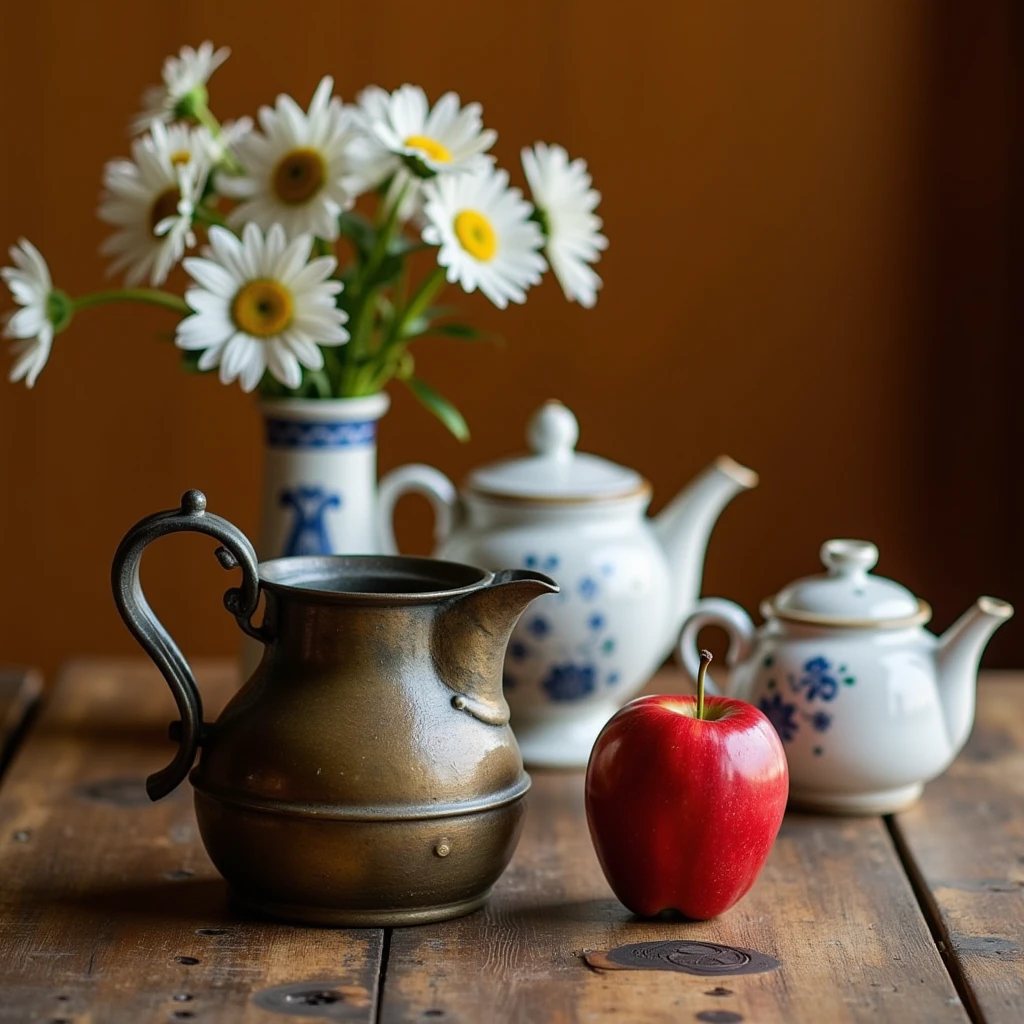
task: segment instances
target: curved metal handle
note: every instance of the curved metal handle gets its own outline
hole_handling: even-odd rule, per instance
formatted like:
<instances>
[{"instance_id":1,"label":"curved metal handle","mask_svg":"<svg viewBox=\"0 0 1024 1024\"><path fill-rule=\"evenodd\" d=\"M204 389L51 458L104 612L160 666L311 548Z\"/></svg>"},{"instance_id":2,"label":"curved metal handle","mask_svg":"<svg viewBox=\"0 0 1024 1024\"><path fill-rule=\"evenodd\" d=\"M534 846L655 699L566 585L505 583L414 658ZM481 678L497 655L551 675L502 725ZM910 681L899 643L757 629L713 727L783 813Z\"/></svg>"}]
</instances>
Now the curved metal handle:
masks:
<instances>
[{"instance_id":1,"label":"curved metal handle","mask_svg":"<svg viewBox=\"0 0 1024 1024\"><path fill-rule=\"evenodd\" d=\"M707 598L697 602L694 609L684 622L676 655L691 679L695 684L699 667L698 637L701 630L707 625L717 626L725 630L729 638L726 663L730 668L747 659L752 651L755 638L755 626L745 610L733 602L717 598ZM704 680L709 693L720 694L721 690L713 684L709 674Z\"/></svg>"},{"instance_id":2,"label":"curved metal handle","mask_svg":"<svg viewBox=\"0 0 1024 1024\"><path fill-rule=\"evenodd\" d=\"M378 495L378 520L382 554L399 554L394 535L393 519L395 506L400 498L407 493L421 493L429 499L433 508L435 519L434 528L435 550L446 540L456 520L459 504L457 490L448 477L433 467L422 464L410 464L394 470L380 481Z\"/></svg>"},{"instance_id":3,"label":"curved metal handle","mask_svg":"<svg viewBox=\"0 0 1024 1024\"><path fill-rule=\"evenodd\" d=\"M199 490L190 490L183 496L180 508L151 515L134 526L123 539L114 557L111 580L115 604L128 629L156 664L170 687L181 717L180 723L172 728L172 735L179 740L179 748L170 764L147 778L146 789L151 799L157 800L171 792L189 774L202 738L202 704L195 678L181 651L156 617L145 598L140 579L140 567L143 550L153 541L170 533L190 531L211 535L223 545L215 551L220 564L227 569L241 567L243 575L240 587L228 589L224 597L225 605L248 635L265 642L264 632L249 622L259 602L259 582L256 554L251 544L240 530L222 518L206 513L206 498Z\"/></svg>"}]
</instances>

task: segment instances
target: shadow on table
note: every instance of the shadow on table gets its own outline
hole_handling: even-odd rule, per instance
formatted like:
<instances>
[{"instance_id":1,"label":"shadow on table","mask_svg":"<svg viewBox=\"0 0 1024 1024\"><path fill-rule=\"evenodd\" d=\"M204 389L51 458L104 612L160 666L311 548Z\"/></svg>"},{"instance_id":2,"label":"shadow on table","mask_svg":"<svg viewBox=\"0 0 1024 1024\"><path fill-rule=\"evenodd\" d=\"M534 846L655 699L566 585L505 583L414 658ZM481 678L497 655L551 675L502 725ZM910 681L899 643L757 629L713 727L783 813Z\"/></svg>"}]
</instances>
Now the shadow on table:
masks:
<instances>
[{"instance_id":1,"label":"shadow on table","mask_svg":"<svg viewBox=\"0 0 1024 1024\"><path fill-rule=\"evenodd\" d=\"M578 924L598 924L616 927L621 926L670 924L676 927L703 924L691 920L675 912L668 912L656 918L642 918L632 913L616 899L610 897L605 899L571 900L510 906L496 903L494 910L504 919L514 916L517 923L535 922L548 927L554 921Z\"/></svg>"},{"instance_id":2,"label":"shadow on table","mask_svg":"<svg viewBox=\"0 0 1024 1024\"><path fill-rule=\"evenodd\" d=\"M108 883L79 892L20 892L18 901L24 909L57 911L65 922L72 918L79 927L104 926L119 922L192 922L199 926L229 921L252 920L251 916L231 903L226 883L220 878L191 878L138 885L119 885Z\"/></svg>"}]
</instances>

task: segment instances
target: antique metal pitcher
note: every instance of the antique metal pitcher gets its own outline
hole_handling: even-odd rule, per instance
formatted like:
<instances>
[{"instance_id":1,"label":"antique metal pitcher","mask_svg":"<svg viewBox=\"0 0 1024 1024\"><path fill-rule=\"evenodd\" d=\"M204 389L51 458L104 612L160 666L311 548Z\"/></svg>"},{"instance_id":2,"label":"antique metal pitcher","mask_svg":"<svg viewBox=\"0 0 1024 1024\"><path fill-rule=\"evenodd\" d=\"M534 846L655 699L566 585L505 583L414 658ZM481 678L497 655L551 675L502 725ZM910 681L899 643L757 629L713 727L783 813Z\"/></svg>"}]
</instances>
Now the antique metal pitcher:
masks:
<instances>
[{"instance_id":1,"label":"antique metal pitcher","mask_svg":"<svg viewBox=\"0 0 1024 1024\"><path fill-rule=\"evenodd\" d=\"M433 559L380 556L316 556L273 559L257 565L254 548L235 526L206 512L206 497L194 490L184 494L180 509L158 513L139 522L120 543L111 574L120 616L168 681L182 719L170 728L180 747L170 765L148 778L148 794L156 800L172 791L190 772L199 827L208 853L242 905L282 919L333 925L403 925L454 917L480 907L516 848L528 784L502 692L502 665L509 634L531 599L558 590L552 579L534 571L493 572ZM265 646L261 665L214 723L203 723L200 695L189 665L146 603L138 574L144 547L161 536L182 530L206 533L221 543L216 553L223 567L242 569L241 586L227 590L224 601L242 629ZM261 625L251 623L262 593L267 603Z\"/></svg>"}]
</instances>

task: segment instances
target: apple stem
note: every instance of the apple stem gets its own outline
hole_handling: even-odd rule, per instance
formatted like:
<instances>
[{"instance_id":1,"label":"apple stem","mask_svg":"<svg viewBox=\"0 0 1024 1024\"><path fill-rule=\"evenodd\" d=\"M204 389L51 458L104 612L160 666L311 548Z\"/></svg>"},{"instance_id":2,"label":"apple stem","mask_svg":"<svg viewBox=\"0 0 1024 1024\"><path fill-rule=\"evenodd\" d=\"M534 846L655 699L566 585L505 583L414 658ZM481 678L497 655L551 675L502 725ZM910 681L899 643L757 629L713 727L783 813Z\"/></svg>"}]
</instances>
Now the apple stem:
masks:
<instances>
[{"instance_id":1,"label":"apple stem","mask_svg":"<svg viewBox=\"0 0 1024 1024\"><path fill-rule=\"evenodd\" d=\"M701 663L697 677L697 719L703 719L705 707L705 679L708 667L713 659L711 652L703 648L699 653Z\"/></svg>"}]
</instances>

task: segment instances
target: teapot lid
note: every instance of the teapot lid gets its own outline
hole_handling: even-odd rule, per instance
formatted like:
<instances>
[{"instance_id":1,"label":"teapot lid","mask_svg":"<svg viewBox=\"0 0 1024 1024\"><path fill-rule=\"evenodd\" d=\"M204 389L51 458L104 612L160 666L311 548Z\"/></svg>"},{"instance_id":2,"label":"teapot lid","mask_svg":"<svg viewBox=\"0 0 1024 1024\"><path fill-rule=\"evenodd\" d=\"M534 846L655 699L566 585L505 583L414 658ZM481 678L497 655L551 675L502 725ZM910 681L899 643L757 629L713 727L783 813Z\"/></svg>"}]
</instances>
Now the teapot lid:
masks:
<instances>
[{"instance_id":1,"label":"teapot lid","mask_svg":"<svg viewBox=\"0 0 1024 1024\"><path fill-rule=\"evenodd\" d=\"M806 624L825 626L890 628L922 624L930 618L931 608L895 581L870 574L879 557L878 547L867 541L833 538L821 547L820 558L828 570L827 574L805 577L790 584L763 605L763 614Z\"/></svg>"},{"instance_id":2,"label":"teapot lid","mask_svg":"<svg viewBox=\"0 0 1024 1024\"><path fill-rule=\"evenodd\" d=\"M472 493L483 496L524 501L581 501L623 498L641 493L648 486L640 474L595 455L574 451L580 432L576 418L561 402L552 400L545 403L529 420L526 437L533 454L502 460L477 469L468 477L467 486Z\"/></svg>"}]
</instances>

